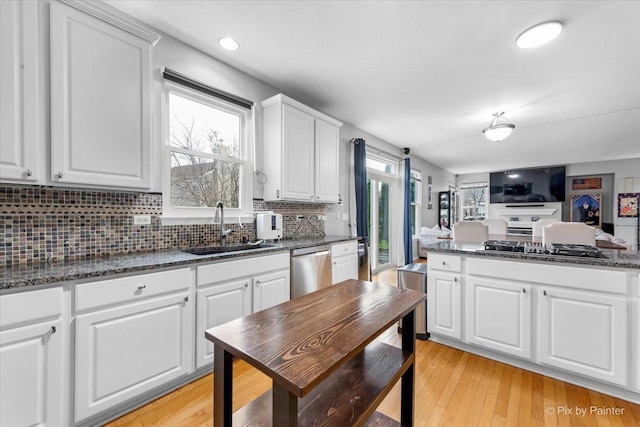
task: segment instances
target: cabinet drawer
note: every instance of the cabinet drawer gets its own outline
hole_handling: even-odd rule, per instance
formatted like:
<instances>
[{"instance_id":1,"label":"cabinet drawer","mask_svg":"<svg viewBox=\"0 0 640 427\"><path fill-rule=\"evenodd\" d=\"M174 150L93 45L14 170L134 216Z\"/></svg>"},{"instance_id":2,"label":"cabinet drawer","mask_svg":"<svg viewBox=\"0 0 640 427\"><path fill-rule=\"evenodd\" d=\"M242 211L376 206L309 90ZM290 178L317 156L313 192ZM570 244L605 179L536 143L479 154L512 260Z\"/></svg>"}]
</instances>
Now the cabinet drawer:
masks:
<instances>
[{"instance_id":1,"label":"cabinet drawer","mask_svg":"<svg viewBox=\"0 0 640 427\"><path fill-rule=\"evenodd\" d=\"M458 256L446 255L430 253L428 256L428 266L430 269L437 270L453 272L461 272L461 258Z\"/></svg>"},{"instance_id":2,"label":"cabinet drawer","mask_svg":"<svg viewBox=\"0 0 640 427\"><path fill-rule=\"evenodd\" d=\"M63 292L62 287L40 290L35 290L0 296L0 328L4 328L19 324L54 318L61 316L63 311Z\"/></svg>"},{"instance_id":3,"label":"cabinet drawer","mask_svg":"<svg viewBox=\"0 0 640 427\"><path fill-rule=\"evenodd\" d=\"M77 285L75 293L76 311L82 311L104 306L132 301L166 293L184 290L190 287L191 279L190 268L180 269L113 279Z\"/></svg>"},{"instance_id":4,"label":"cabinet drawer","mask_svg":"<svg viewBox=\"0 0 640 427\"><path fill-rule=\"evenodd\" d=\"M356 254L357 252L357 241L350 241L343 243L335 244L331 245L331 258L345 255Z\"/></svg>"},{"instance_id":5,"label":"cabinet drawer","mask_svg":"<svg viewBox=\"0 0 640 427\"><path fill-rule=\"evenodd\" d=\"M248 277L270 271L282 269L288 269L290 264L290 256L289 252L241 259L230 261L226 261L197 267L197 286L201 286L230 280L234 280L240 277Z\"/></svg>"},{"instance_id":6,"label":"cabinet drawer","mask_svg":"<svg viewBox=\"0 0 640 427\"><path fill-rule=\"evenodd\" d=\"M625 271L586 266L551 265L531 262L525 262L469 257L466 262L466 270L468 274L517 281L527 280L528 282L586 290L624 295L628 293L627 275Z\"/></svg>"}]
</instances>

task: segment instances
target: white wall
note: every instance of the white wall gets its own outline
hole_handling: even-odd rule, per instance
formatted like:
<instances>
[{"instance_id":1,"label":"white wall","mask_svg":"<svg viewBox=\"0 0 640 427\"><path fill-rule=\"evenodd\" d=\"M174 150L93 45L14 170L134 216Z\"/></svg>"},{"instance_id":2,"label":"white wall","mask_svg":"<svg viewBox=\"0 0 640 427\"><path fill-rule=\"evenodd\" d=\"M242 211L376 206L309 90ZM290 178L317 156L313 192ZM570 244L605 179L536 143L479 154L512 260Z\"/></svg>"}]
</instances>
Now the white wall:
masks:
<instances>
[{"instance_id":1,"label":"white wall","mask_svg":"<svg viewBox=\"0 0 640 427\"><path fill-rule=\"evenodd\" d=\"M614 178L614 188L617 195L617 183L618 179L629 177L640 177L640 158L632 158L634 159L618 160L572 164L566 165L566 176L573 176L607 174L613 174ZM611 200L614 223L615 223L615 236L623 239L629 243L636 244L635 226L631 224L629 220L621 221L617 218L617 196ZM458 186L465 183L480 182L488 182L489 178L489 172L484 173L479 173L459 175L456 182ZM492 210L490 204L489 209L489 216L494 216Z\"/></svg>"}]
</instances>

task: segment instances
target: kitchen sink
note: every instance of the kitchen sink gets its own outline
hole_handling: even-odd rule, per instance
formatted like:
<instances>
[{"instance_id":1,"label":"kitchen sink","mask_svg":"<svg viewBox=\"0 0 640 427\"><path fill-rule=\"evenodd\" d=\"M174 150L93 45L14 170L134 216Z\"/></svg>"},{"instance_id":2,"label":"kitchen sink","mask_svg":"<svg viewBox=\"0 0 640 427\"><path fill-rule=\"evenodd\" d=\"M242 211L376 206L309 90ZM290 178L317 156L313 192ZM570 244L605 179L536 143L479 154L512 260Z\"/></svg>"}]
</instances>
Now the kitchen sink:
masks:
<instances>
[{"instance_id":1,"label":"kitchen sink","mask_svg":"<svg viewBox=\"0 0 640 427\"><path fill-rule=\"evenodd\" d=\"M261 243L257 244L233 244L221 246L215 246L197 247L189 248L182 251L184 252L196 255L208 255L225 253L232 252L255 249L274 247L276 245L270 244Z\"/></svg>"}]
</instances>

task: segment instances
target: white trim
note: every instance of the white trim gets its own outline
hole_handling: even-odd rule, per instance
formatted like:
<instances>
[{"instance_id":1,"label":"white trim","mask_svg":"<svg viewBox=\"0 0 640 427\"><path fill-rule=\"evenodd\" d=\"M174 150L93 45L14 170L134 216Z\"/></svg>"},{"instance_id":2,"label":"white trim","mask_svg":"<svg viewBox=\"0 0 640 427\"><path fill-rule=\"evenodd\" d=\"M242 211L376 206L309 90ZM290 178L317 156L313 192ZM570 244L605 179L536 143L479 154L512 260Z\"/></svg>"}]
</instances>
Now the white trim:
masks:
<instances>
[{"instance_id":1,"label":"white trim","mask_svg":"<svg viewBox=\"0 0 640 427\"><path fill-rule=\"evenodd\" d=\"M160 35L130 16L100 1L58 0L58 1L103 21L113 26L117 27L149 42L154 45L161 39Z\"/></svg>"},{"instance_id":2,"label":"white trim","mask_svg":"<svg viewBox=\"0 0 640 427\"><path fill-rule=\"evenodd\" d=\"M287 104L297 109L307 113L315 117L325 121L337 127L341 127L343 123L335 119L309 107L287 96L282 94L278 94L261 102L262 108L264 109L272 105L282 103Z\"/></svg>"}]
</instances>

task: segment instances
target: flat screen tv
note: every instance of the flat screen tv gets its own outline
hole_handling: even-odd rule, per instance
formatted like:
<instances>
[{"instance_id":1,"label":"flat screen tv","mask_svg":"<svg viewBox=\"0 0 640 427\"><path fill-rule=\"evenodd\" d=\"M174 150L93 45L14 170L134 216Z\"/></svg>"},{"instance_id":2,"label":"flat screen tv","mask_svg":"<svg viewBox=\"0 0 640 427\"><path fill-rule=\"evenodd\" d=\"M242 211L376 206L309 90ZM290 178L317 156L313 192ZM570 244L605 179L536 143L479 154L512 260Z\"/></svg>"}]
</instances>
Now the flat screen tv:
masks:
<instances>
[{"instance_id":1,"label":"flat screen tv","mask_svg":"<svg viewBox=\"0 0 640 427\"><path fill-rule=\"evenodd\" d=\"M565 166L557 166L555 167L550 167L527 169L515 169L507 171L497 172L490 173L490 203L529 203L552 202L565 202Z\"/></svg>"}]
</instances>

